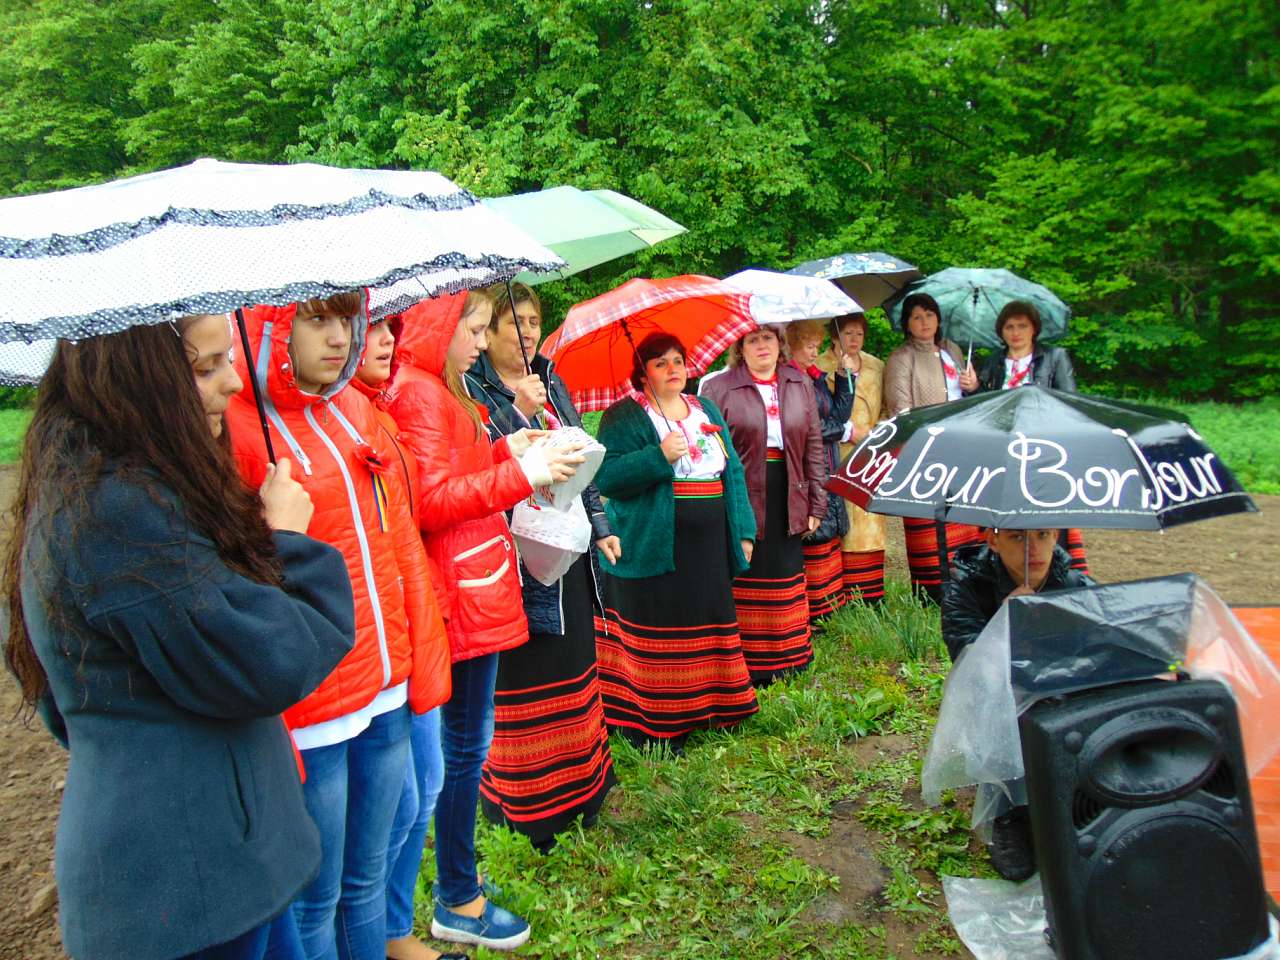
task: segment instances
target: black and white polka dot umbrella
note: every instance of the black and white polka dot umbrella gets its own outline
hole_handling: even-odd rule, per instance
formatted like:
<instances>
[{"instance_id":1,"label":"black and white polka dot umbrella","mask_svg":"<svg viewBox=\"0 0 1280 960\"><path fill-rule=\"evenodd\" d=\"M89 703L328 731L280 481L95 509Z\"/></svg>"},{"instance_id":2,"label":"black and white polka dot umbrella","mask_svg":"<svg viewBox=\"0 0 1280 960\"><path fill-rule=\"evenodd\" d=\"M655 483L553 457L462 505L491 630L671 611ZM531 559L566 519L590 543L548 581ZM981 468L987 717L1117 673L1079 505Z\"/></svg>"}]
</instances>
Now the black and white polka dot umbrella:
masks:
<instances>
[{"instance_id":1,"label":"black and white polka dot umbrella","mask_svg":"<svg viewBox=\"0 0 1280 960\"><path fill-rule=\"evenodd\" d=\"M491 283L527 270L547 272L563 265L560 259L445 177L435 172L343 169L312 164L280 165L236 164L202 158L186 166L90 187L0 200L0 343L32 344L57 338L80 339L194 314L226 312L251 303L281 304L370 286L370 306L382 314L425 297ZM48 344L29 351L16 346L0 352L0 375L10 383L37 381L48 359Z\"/></svg>"}]
</instances>

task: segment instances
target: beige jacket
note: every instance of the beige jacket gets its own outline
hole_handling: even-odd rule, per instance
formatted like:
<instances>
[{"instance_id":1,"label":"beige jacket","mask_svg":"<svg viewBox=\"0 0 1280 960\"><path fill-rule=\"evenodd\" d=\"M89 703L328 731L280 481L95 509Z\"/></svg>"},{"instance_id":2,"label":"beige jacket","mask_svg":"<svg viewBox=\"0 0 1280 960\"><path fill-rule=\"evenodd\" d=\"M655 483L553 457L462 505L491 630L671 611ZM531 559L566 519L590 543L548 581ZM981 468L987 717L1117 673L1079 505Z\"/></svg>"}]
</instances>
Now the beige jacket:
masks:
<instances>
[{"instance_id":1,"label":"beige jacket","mask_svg":"<svg viewBox=\"0 0 1280 960\"><path fill-rule=\"evenodd\" d=\"M942 367L933 344L921 344L909 339L891 353L885 366L884 381L884 416L889 417L914 407L943 403L947 400L946 385ZM959 346L950 340L943 340L942 345L959 367L964 368L964 355Z\"/></svg>"},{"instance_id":2,"label":"beige jacket","mask_svg":"<svg viewBox=\"0 0 1280 960\"><path fill-rule=\"evenodd\" d=\"M861 369L857 378L854 403L850 419L856 428L869 430L881 417L884 362L862 350L860 354ZM846 552L878 551L885 549L885 519L882 515L870 514L846 500L845 504L851 527L842 542L842 550ZM834 392L838 357L831 347L816 360L816 365L828 374L828 385ZM842 463L856 444L841 443L838 447Z\"/></svg>"}]
</instances>

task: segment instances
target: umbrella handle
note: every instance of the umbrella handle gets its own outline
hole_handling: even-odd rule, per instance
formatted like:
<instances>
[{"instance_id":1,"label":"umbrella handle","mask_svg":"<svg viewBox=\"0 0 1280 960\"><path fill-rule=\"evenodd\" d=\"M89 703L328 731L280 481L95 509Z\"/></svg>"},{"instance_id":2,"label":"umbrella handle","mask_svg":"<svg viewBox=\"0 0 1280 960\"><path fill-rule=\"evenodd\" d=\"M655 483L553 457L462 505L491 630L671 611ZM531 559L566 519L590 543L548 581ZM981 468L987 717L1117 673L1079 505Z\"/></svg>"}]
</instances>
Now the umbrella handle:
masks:
<instances>
[{"instance_id":1,"label":"umbrella handle","mask_svg":"<svg viewBox=\"0 0 1280 960\"><path fill-rule=\"evenodd\" d=\"M505 286L508 296L509 304L513 317L513 323L516 327L517 342L519 346L526 376L532 372L530 361L523 343L523 339L520 335L517 318L515 312L516 304L513 291L511 278L505 279Z\"/></svg>"},{"instance_id":2,"label":"umbrella handle","mask_svg":"<svg viewBox=\"0 0 1280 960\"><path fill-rule=\"evenodd\" d=\"M935 518L935 530L938 547L937 552L940 570L940 583L946 583L951 579L950 572L950 564L948 552L947 533L947 524L943 517L945 509L945 504L938 506Z\"/></svg>"},{"instance_id":3,"label":"umbrella handle","mask_svg":"<svg viewBox=\"0 0 1280 960\"><path fill-rule=\"evenodd\" d=\"M513 322L526 376L532 373L531 364L523 343L523 339L520 333L515 310L516 304L513 291L511 277L504 281L513 318ZM532 426L538 427L542 424L538 413L529 418Z\"/></svg>"},{"instance_id":4,"label":"umbrella handle","mask_svg":"<svg viewBox=\"0 0 1280 960\"><path fill-rule=\"evenodd\" d=\"M252 391L258 413L268 459L272 465L277 463L270 434L269 426L261 387L256 376L254 360L242 308L238 306L235 310L235 317L243 348Z\"/></svg>"}]
</instances>

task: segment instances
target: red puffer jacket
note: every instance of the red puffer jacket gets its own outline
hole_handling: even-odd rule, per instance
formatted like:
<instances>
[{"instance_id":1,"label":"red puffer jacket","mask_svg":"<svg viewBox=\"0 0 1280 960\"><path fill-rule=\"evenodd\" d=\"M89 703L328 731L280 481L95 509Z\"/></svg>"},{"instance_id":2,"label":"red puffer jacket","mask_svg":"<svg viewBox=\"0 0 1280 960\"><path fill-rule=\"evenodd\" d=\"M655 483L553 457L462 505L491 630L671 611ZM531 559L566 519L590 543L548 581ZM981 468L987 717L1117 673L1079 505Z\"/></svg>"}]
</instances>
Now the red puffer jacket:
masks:
<instances>
[{"instance_id":1,"label":"red puffer jacket","mask_svg":"<svg viewBox=\"0 0 1280 960\"><path fill-rule=\"evenodd\" d=\"M442 381L445 358L466 298L466 293L424 301L405 312L397 350L398 366L390 389L388 409L418 462L421 492L417 519L438 577L453 661L460 661L519 646L529 638L514 544L503 513L532 492L531 484L509 451L505 436L493 445Z\"/></svg>"},{"instance_id":2,"label":"red puffer jacket","mask_svg":"<svg viewBox=\"0 0 1280 960\"><path fill-rule=\"evenodd\" d=\"M255 370L264 393L275 456L293 460L293 476L306 488L316 508L307 533L339 548L346 559L356 604L356 644L315 692L285 713L285 721L293 730L340 718L369 704L381 691L407 681L410 707L420 714L446 701L451 693L447 640L429 570L394 450L384 434L372 403L357 391L345 389L359 360L351 359L339 379L321 398L301 392L294 379L287 349L297 305L282 307L257 307L245 312ZM262 431L251 390L246 389L233 398L226 415L238 465L246 482L256 488L263 481L268 463ZM352 358L359 358L365 340L362 322L355 325ZM246 359L238 350L236 364L242 379L249 377Z\"/></svg>"}]
</instances>

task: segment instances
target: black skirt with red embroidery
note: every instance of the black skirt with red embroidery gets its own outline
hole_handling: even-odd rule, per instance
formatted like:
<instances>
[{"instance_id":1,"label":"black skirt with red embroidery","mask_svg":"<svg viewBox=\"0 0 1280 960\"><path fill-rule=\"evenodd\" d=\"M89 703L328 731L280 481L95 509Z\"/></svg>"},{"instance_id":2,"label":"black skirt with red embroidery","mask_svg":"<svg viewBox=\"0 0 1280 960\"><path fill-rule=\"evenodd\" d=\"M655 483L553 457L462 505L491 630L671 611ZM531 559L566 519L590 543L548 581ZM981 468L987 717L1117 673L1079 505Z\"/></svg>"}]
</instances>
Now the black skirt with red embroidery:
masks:
<instances>
[{"instance_id":1,"label":"black skirt with red embroidery","mask_svg":"<svg viewBox=\"0 0 1280 960\"><path fill-rule=\"evenodd\" d=\"M750 567L734 581L733 590L745 659L754 684L766 684L779 677L805 668L813 659L801 537L787 534L787 482L786 463L779 459L769 459L766 464L766 510L764 535L757 538Z\"/></svg>"},{"instance_id":2,"label":"black skirt with red embroidery","mask_svg":"<svg viewBox=\"0 0 1280 960\"><path fill-rule=\"evenodd\" d=\"M492 822L507 825L540 845L571 825L578 816L592 822L615 779L602 707L595 655L593 591L587 557L581 557L562 579L562 620L564 635L533 633L525 645L500 653L495 694L494 738L481 776L480 793L483 812Z\"/></svg>"},{"instance_id":3,"label":"black skirt with red embroidery","mask_svg":"<svg viewBox=\"0 0 1280 960\"><path fill-rule=\"evenodd\" d=\"M910 576L913 589L928 596L936 603L940 603L942 577L936 521L926 519L904 518L904 535ZM945 527L947 554L949 560L959 547L984 542L985 534L983 528L967 524L947 523Z\"/></svg>"},{"instance_id":4,"label":"black skirt with red embroidery","mask_svg":"<svg viewBox=\"0 0 1280 960\"><path fill-rule=\"evenodd\" d=\"M803 542L804 569L810 620L814 621L845 605L849 600L849 594L845 587L840 538L835 537L828 540L816 543Z\"/></svg>"},{"instance_id":5,"label":"black skirt with red embroidery","mask_svg":"<svg viewBox=\"0 0 1280 960\"><path fill-rule=\"evenodd\" d=\"M597 620L596 639L602 699L607 723L635 742L682 741L694 729L734 726L759 709L743 656L730 582L728 527L720 481L682 481L677 484L675 506L674 573L635 579L604 575L605 616Z\"/></svg>"}]
</instances>

